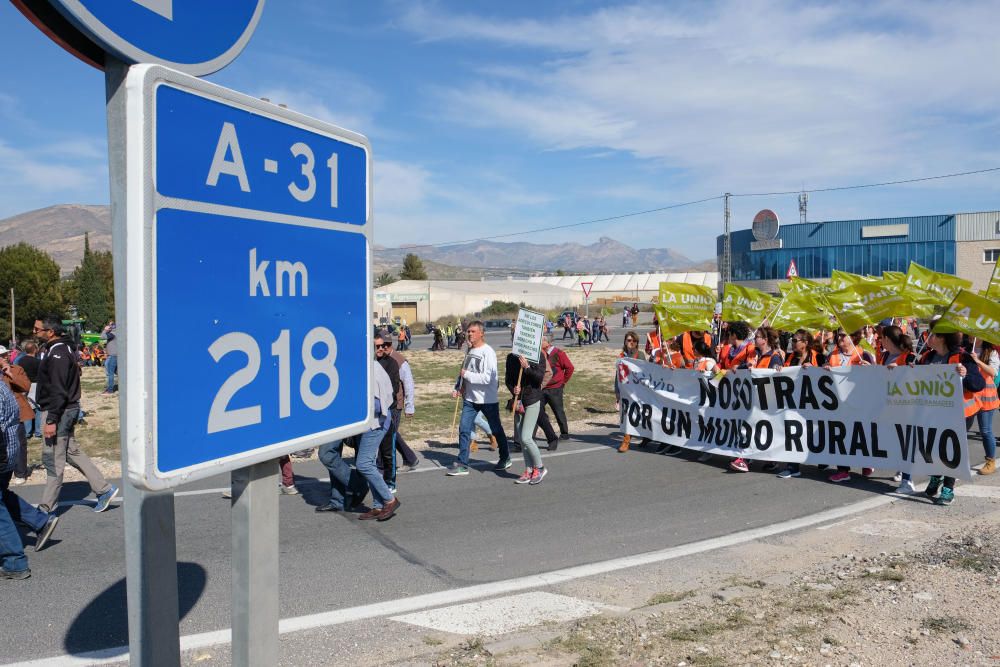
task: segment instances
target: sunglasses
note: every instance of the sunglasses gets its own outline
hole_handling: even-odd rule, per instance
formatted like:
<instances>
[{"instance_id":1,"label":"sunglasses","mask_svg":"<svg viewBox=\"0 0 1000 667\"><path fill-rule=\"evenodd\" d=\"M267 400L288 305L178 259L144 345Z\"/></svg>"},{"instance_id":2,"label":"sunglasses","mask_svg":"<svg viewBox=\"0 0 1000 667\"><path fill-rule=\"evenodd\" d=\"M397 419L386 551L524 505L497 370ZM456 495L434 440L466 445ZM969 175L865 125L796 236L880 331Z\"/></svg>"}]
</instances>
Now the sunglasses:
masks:
<instances>
[{"instance_id":1,"label":"sunglasses","mask_svg":"<svg viewBox=\"0 0 1000 667\"><path fill-rule=\"evenodd\" d=\"M381 344L377 344L374 346L378 349L386 349L391 348L391 343L383 343Z\"/></svg>"}]
</instances>

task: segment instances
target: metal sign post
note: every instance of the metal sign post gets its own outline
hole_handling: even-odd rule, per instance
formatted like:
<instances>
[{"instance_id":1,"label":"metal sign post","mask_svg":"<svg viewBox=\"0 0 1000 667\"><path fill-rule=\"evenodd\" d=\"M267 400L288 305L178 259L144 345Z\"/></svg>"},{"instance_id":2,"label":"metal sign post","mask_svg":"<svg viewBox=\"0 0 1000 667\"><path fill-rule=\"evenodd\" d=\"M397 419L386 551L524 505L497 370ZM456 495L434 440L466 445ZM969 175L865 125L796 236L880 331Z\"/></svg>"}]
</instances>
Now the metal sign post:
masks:
<instances>
[{"instance_id":1,"label":"metal sign post","mask_svg":"<svg viewBox=\"0 0 1000 667\"><path fill-rule=\"evenodd\" d=\"M268 461L232 471L232 562L233 566L232 587L232 664L238 666L262 665L269 666L278 664L279 587L278 480L278 467L275 461Z\"/></svg>"},{"instance_id":2,"label":"metal sign post","mask_svg":"<svg viewBox=\"0 0 1000 667\"><path fill-rule=\"evenodd\" d=\"M123 474L123 509L125 513L126 575L130 658L131 664L146 667L180 665L178 592L176 569L176 541L173 492L153 493L138 488ZM126 94L124 82L129 66L109 58L105 66L110 185L117 334L119 349L120 414L123 473L128 467L127 425L131 424L128 397L142 389L131 387L132 375L129 371L129 352L144 345L141 337L131 341L126 286L128 279L125 257L125 245L129 204L129 172L126 161L129 150L126 128Z\"/></svg>"}]
</instances>

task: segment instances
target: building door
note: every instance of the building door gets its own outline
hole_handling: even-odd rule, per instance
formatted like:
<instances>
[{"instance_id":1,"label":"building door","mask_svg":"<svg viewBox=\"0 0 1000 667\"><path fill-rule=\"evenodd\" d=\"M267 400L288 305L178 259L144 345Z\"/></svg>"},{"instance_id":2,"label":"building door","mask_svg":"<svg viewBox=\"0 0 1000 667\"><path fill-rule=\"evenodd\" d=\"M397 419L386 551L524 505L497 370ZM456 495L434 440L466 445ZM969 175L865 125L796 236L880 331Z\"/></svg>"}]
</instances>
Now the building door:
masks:
<instances>
[{"instance_id":1,"label":"building door","mask_svg":"<svg viewBox=\"0 0 1000 667\"><path fill-rule=\"evenodd\" d=\"M410 325L417 321L417 302L392 302L392 319L400 318L400 322L404 320Z\"/></svg>"}]
</instances>

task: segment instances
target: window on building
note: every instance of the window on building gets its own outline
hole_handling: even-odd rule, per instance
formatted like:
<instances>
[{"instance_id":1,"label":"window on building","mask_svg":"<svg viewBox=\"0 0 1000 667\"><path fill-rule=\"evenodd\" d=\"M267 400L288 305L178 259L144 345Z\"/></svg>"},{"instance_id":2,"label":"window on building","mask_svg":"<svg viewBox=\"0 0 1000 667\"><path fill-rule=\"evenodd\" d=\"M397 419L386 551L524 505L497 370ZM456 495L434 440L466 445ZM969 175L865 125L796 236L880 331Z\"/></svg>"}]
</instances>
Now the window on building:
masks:
<instances>
[{"instance_id":1,"label":"window on building","mask_svg":"<svg viewBox=\"0 0 1000 667\"><path fill-rule=\"evenodd\" d=\"M1000 248L994 248L990 249L984 249L984 263L996 263L1000 257Z\"/></svg>"}]
</instances>

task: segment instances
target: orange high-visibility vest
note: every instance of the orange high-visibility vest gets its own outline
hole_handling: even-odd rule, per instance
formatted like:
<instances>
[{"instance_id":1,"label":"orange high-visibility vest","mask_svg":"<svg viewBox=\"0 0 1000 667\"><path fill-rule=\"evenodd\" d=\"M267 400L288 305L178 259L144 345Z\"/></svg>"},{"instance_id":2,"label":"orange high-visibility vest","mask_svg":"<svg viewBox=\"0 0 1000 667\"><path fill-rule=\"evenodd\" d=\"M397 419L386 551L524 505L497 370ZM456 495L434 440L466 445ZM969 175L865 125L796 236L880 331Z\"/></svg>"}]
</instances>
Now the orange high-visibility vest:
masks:
<instances>
[{"instance_id":1,"label":"orange high-visibility vest","mask_svg":"<svg viewBox=\"0 0 1000 667\"><path fill-rule=\"evenodd\" d=\"M762 369L767 369L771 367L771 362L774 356L778 356L781 361L783 362L780 351L775 350L768 354L760 356L754 365L755 368Z\"/></svg>"},{"instance_id":2,"label":"orange high-visibility vest","mask_svg":"<svg viewBox=\"0 0 1000 667\"><path fill-rule=\"evenodd\" d=\"M860 348L856 348L855 352L851 354L848 364L850 366L862 365L864 352ZM838 350L831 354L828 358L827 364L832 367L841 367L843 354Z\"/></svg>"},{"instance_id":3,"label":"orange high-visibility vest","mask_svg":"<svg viewBox=\"0 0 1000 667\"><path fill-rule=\"evenodd\" d=\"M752 343L749 343L731 359L729 357L729 351L732 347L727 345L724 355L720 355L719 364L724 370L728 370L736 368L745 363L749 367L753 366L754 357L756 356L756 349Z\"/></svg>"},{"instance_id":4,"label":"orange high-visibility vest","mask_svg":"<svg viewBox=\"0 0 1000 667\"><path fill-rule=\"evenodd\" d=\"M967 418L971 417L978 413L981 407L979 397L977 393L970 392L963 390L963 406L964 416ZM949 355L948 364L960 364L962 360L962 353ZM922 365L927 363L927 360L931 354L934 354L934 350L928 350L922 354L920 361Z\"/></svg>"},{"instance_id":5,"label":"orange high-visibility vest","mask_svg":"<svg viewBox=\"0 0 1000 667\"><path fill-rule=\"evenodd\" d=\"M682 354L686 364L689 368L692 367L695 359L695 355L693 345L692 332L684 332L681 339L682 345ZM711 345L711 338L708 333L703 333L702 338L706 345Z\"/></svg>"}]
</instances>

